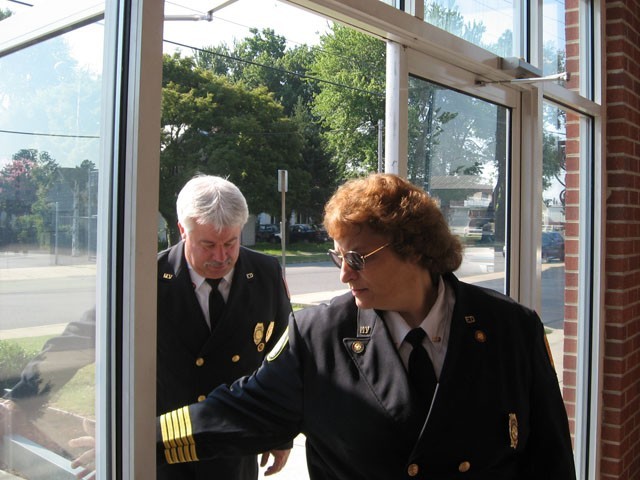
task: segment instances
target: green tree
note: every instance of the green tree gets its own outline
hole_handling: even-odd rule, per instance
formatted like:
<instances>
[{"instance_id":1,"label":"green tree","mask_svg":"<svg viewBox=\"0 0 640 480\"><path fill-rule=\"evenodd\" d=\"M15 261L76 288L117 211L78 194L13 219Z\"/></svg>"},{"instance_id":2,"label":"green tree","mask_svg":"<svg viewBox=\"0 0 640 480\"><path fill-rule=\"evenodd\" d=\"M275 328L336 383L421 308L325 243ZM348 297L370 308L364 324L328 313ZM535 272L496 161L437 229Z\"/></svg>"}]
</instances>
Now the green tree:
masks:
<instances>
[{"instance_id":1,"label":"green tree","mask_svg":"<svg viewBox=\"0 0 640 480\"><path fill-rule=\"evenodd\" d=\"M543 106L543 143L542 184L543 192L550 190L555 183L562 187L558 200L564 205L564 198L566 186L565 180L566 170L566 152L565 148L566 134L567 112L550 103Z\"/></svg>"},{"instance_id":2,"label":"green tree","mask_svg":"<svg viewBox=\"0 0 640 480\"><path fill-rule=\"evenodd\" d=\"M225 76L234 83L249 88L265 87L272 94L274 99L283 106L285 114L297 125L302 135L302 148L301 153L305 170L310 174L310 183L308 193L304 198L299 197L294 207L302 222L310 221L317 222L321 216L324 204L333 191L335 183L333 169L324 141L321 137L323 129L318 120L311 110L314 96L318 90L318 82L308 77L308 71L314 60L315 49L306 45L300 45L288 50L286 39L270 29L259 30L251 29L252 36L235 42L232 49L225 45L203 49L196 52L195 59L197 66Z\"/></svg>"},{"instance_id":3,"label":"green tree","mask_svg":"<svg viewBox=\"0 0 640 480\"><path fill-rule=\"evenodd\" d=\"M316 54L311 70L312 76L329 81L319 82L318 86L320 91L316 94L312 112L320 118L325 131L324 136L338 175L340 180L377 170L378 160L378 121L385 118L385 44L380 40L335 23L331 31L321 37L320 48Z\"/></svg>"},{"instance_id":4,"label":"green tree","mask_svg":"<svg viewBox=\"0 0 640 480\"><path fill-rule=\"evenodd\" d=\"M167 222L171 243L177 239L175 201L178 192L187 180L197 173L215 174L229 178L242 190L247 199L250 211L277 214L281 200L277 194L277 169L289 170L289 205L304 204L309 196L310 175L302 163L301 153L302 141L296 123L284 116L282 108L263 87L249 90L240 85L234 85L226 79L196 66L194 58L164 57L162 113L162 134L160 178L161 185L160 212Z\"/></svg>"},{"instance_id":5,"label":"green tree","mask_svg":"<svg viewBox=\"0 0 640 480\"><path fill-rule=\"evenodd\" d=\"M3 220L1 226L0 242L4 244L16 242L23 244L36 244L41 245L46 243L45 232L46 227L45 220L48 216L51 208L47 200L47 195L58 173L58 165L47 152L39 152L34 149L23 149L12 156L12 160L0 170L0 210Z\"/></svg>"}]
</instances>

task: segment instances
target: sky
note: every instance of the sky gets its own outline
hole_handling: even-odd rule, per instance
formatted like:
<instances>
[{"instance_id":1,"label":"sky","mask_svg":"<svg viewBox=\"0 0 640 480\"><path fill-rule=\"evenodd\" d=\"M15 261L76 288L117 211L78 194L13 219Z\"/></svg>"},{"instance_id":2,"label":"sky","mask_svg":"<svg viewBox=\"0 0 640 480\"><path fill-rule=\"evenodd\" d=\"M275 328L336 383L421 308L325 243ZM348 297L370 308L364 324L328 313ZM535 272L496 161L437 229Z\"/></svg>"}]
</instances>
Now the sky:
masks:
<instances>
[{"instance_id":1,"label":"sky","mask_svg":"<svg viewBox=\"0 0 640 480\"><path fill-rule=\"evenodd\" d=\"M327 20L298 8L273 0L238 0L215 13L211 21L165 21L163 38L172 42L199 47L215 45L224 42L232 46L234 40L240 40L250 35L250 28L272 28L278 34L286 38L290 48L302 44L317 44L320 35L328 29L329 24ZM96 135L98 127L88 129L81 118L78 130L68 131L58 122L46 121L45 115L29 119L20 114L16 125L15 109L21 107L10 102L11 92L0 92L0 169L20 148L33 148L47 151L64 166L78 165L83 158L96 158L100 142L78 138L73 148L68 147L70 140L59 141L54 135L61 134ZM88 71L98 74L102 71L102 56L96 53L104 32L103 21L65 34L64 38L71 51L72 56ZM0 8L12 10L17 19L36 15L44 10L45 22L54 22L56 15L67 16L61 12L79 10L97 2L94 0L24 0L36 6L31 7L6 0L0 0ZM172 0L165 3L165 16L204 14L221 0ZM164 48L166 53L171 53L179 47L165 41ZM0 71L10 65L10 57L0 58ZM49 133L54 136L9 133L5 131ZM192 50L180 48L184 55L192 55ZM0 45L2 42L2 22L0 22ZM18 58L25 52L18 52ZM5 26L5 36L9 30ZM16 90L22 85L15 85ZM24 33L19 29L18 35Z\"/></svg>"},{"instance_id":2,"label":"sky","mask_svg":"<svg viewBox=\"0 0 640 480\"><path fill-rule=\"evenodd\" d=\"M301 44L316 44L320 35L328 29L328 23L326 19L297 7L274 0L237 0L214 12L211 21L165 20L163 39L199 47L225 42L232 45L234 39L239 40L250 35L249 28L271 28L287 39L290 46ZM97 2L82 0L23 0L14 1L0 0L0 8L12 10L16 16L24 12L33 13L34 8L49 9L53 12L62 7L66 10L77 10ZM223 0L167 0L165 4L165 17L170 18L177 15L204 15ZM96 60L91 38L95 33L87 29L82 29L73 35L74 39L70 44L76 58L96 70L101 69L101 63ZM165 50L170 51L175 47L165 44ZM25 6L21 3L31 3L34 7Z\"/></svg>"}]
</instances>

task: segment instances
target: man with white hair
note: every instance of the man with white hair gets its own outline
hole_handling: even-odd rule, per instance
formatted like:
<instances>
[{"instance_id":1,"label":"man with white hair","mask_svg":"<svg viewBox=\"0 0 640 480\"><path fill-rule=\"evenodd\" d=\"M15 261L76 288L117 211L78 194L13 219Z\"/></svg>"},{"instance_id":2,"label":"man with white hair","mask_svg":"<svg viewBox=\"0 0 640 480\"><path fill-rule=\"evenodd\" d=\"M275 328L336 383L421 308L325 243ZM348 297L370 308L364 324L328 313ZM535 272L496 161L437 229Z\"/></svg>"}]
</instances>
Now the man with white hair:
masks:
<instances>
[{"instance_id":1,"label":"man with white hair","mask_svg":"<svg viewBox=\"0 0 640 480\"><path fill-rule=\"evenodd\" d=\"M181 236L179 243L158 254L157 412L161 414L186 404L201 401L218 385L227 384L256 370L286 328L291 307L278 259L241 247L241 232L248 218L247 202L237 186L221 177L200 175L193 178L184 186L177 198L178 225ZM211 479L230 480L256 480L258 472L256 455L251 456L219 458L195 464L165 465L158 469L158 479L167 480ZM289 455L290 444L262 455L262 465L267 465L269 453L275 457L265 474L275 473L283 467Z\"/></svg>"}]
</instances>

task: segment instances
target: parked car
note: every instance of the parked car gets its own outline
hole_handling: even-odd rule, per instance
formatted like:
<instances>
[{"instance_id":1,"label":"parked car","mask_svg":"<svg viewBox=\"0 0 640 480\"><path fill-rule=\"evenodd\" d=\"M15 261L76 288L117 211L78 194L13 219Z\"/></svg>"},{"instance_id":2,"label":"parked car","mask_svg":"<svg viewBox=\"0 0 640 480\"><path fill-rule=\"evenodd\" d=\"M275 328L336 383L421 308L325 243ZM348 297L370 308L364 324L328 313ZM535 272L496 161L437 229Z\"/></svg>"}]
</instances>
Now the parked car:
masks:
<instances>
[{"instance_id":1,"label":"parked car","mask_svg":"<svg viewBox=\"0 0 640 480\"><path fill-rule=\"evenodd\" d=\"M319 226L307 224L294 224L289 227L289 242L292 243L298 242L319 243L327 242L331 239L323 226Z\"/></svg>"},{"instance_id":2,"label":"parked car","mask_svg":"<svg viewBox=\"0 0 640 480\"><path fill-rule=\"evenodd\" d=\"M263 224L258 226L256 233L256 242L264 242L275 243L281 241L280 233L280 229L278 225L272 224Z\"/></svg>"},{"instance_id":3,"label":"parked car","mask_svg":"<svg viewBox=\"0 0 640 480\"><path fill-rule=\"evenodd\" d=\"M321 225L319 226L315 226L316 230L316 241L320 243L327 242L331 240L325 228Z\"/></svg>"},{"instance_id":4,"label":"parked car","mask_svg":"<svg viewBox=\"0 0 640 480\"><path fill-rule=\"evenodd\" d=\"M558 232L542 232L541 253L543 263L552 259L557 259L564 262L565 254L565 244L564 237Z\"/></svg>"},{"instance_id":5,"label":"parked car","mask_svg":"<svg viewBox=\"0 0 640 480\"><path fill-rule=\"evenodd\" d=\"M473 218L469 220L467 227L464 228L464 237L472 239L481 239L487 236L487 230L491 231L493 223L491 219L487 218Z\"/></svg>"},{"instance_id":6,"label":"parked car","mask_svg":"<svg viewBox=\"0 0 640 480\"><path fill-rule=\"evenodd\" d=\"M311 225L307 224L292 224L289 228L289 243L302 242L317 242L318 235L316 228Z\"/></svg>"}]
</instances>

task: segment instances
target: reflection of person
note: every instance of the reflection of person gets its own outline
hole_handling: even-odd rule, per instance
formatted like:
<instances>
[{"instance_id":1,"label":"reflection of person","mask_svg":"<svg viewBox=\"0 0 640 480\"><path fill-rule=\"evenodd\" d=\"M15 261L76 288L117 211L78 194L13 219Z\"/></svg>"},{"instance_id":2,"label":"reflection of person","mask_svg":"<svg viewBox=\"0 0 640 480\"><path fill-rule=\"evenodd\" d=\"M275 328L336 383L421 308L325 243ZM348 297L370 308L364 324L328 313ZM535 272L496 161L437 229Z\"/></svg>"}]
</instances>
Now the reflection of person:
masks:
<instances>
[{"instance_id":1,"label":"reflection of person","mask_svg":"<svg viewBox=\"0 0 640 480\"><path fill-rule=\"evenodd\" d=\"M62 455L67 455L65 446L58 444L59 439L51 437L43 432L33 422L38 419L51 398L67 384L79 370L95 361L95 332L96 312L94 307L83 313L80 319L69 323L61 334L47 340L41 350L25 367L17 384L8 391L0 402L0 432L5 433L13 432L22 434L41 445ZM71 464L72 469L83 465L82 470L77 473L77 478L94 479L93 450L89 450ZM88 443L83 437L69 440L69 446L73 448L91 448L92 438ZM89 433L93 430L93 420L85 419L84 426Z\"/></svg>"},{"instance_id":2,"label":"reflection of person","mask_svg":"<svg viewBox=\"0 0 640 480\"><path fill-rule=\"evenodd\" d=\"M472 478L477 479L575 479L575 473L567 417L540 320L534 312L496 292L460 282L452 273L461 263L461 244L451 233L437 205L423 191L394 175L377 174L342 185L326 205L324 224L336 247L330 256L340 268L340 278L352 291L332 300L330 304L306 309L291 316L287 334L255 374L212 391L205 401L177 409L158 418L158 463L197 462L207 458L263 450L290 439L300 432L306 435L308 470L312 479ZM428 336L417 343L415 353L428 351L428 358L414 364L414 349L406 340L424 330ZM422 365L426 373L422 380L410 384L407 366ZM431 394L420 389L429 383L427 373L434 377Z\"/></svg>"},{"instance_id":3,"label":"reflection of person","mask_svg":"<svg viewBox=\"0 0 640 480\"><path fill-rule=\"evenodd\" d=\"M244 197L235 185L219 177L197 176L185 184L177 199L178 225L183 241L158 255L157 407L158 414L204 398L207 393L220 384L228 384L258 368L264 357L285 329L291 308L278 260L240 246L241 233L248 217L247 205ZM255 452L246 452L243 458L218 458L196 464L164 465L158 469L158 479L220 478L226 480L257 478L258 470ZM206 279L222 279L217 288L223 297L222 317L210 319L209 293L214 291ZM274 473L283 467L289 453L288 449L279 449L279 444L270 446L274 460L267 473ZM212 311L211 316L216 317L217 311Z\"/></svg>"},{"instance_id":4,"label":"reflection of person","mask_svg":"<svg viewBox=\"0 0 640 480\"><path fill-rule=\"evenodd\" d=\"M76 373L80 368L95 362L95 307L83 313L78 321L70 322L61 334L49 339L35 358L29 362L22 372L20 380L4 397L18 406L26 414L32 417L37 415L42 407L48 403L52 395L61 389Z\"/></svg>"}]
</instances>

